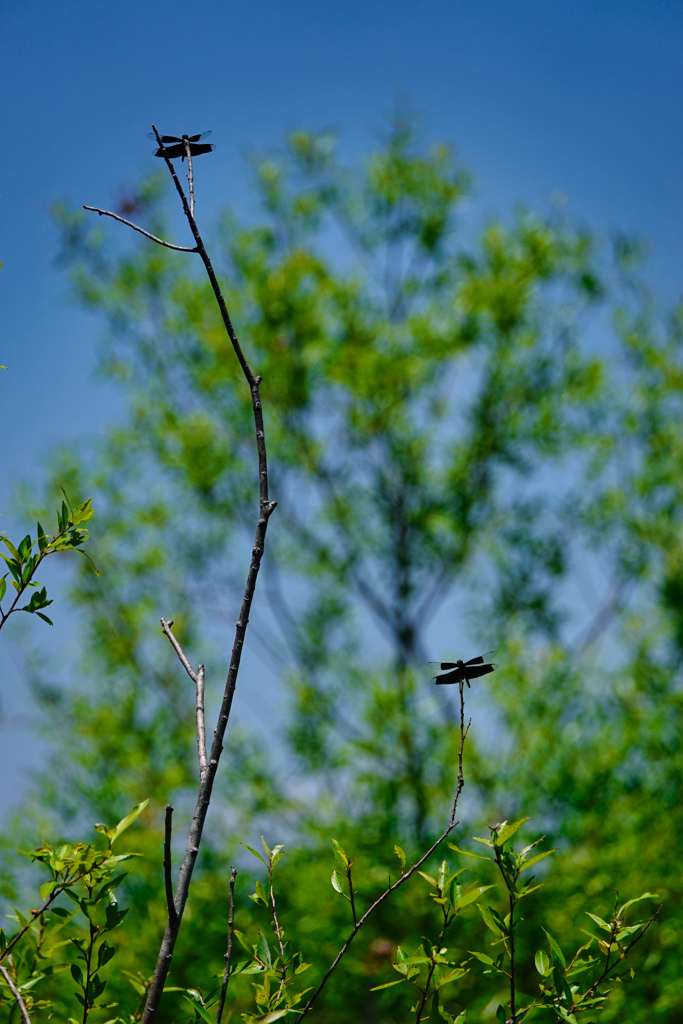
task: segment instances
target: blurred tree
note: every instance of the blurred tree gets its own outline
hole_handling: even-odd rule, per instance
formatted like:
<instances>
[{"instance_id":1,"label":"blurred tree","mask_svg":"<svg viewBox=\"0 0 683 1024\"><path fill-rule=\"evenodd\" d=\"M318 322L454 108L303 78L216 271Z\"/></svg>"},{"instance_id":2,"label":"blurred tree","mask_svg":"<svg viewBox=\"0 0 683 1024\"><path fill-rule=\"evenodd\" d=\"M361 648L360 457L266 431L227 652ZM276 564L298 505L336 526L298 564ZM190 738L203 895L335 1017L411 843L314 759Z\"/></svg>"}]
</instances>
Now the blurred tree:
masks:
<instances>
[{"instance_id":1,"label":"blurred tree","mask_svg":"<svg viewBox=\"0 0 683 1024\"><path fill-rule=\"evenodd\" d=\"M642 281L639 246L621 235L608 243L554 211L546 218L523 211L478 230L461 227L470 179L446 146L424 147L411 118L398 114L381 146L358 171L340 166L331 136L295 132L285 151L255 163L263 217L253 226L223 216L214 237L225 293L253 367L262 375L275 512L250 640L291 693L285 729L261 697L262 736L231 727L210 829L172 979L196 987L221 970L226 921L218 914L236 842L265 838L292 845L282 868L280 914L318 972L332 958L346 930L347 907L329 884L331 835L358 854L360 901L395 872L394 841L413 856L439 829L454 784L457 739L449 695L427 689L422 663L429 657L470 656L474 640L496 646L498 670L475 684L477 714L468 745L462 836L490 821L528 814L560 850L544 891L525 908L529 964L542 942L541 921L555 934L584 928L586 899L659 891L666 908L639 948L643 965L631 987L616 986L602 1020L674 1021L683 993L676 944L681 928L681 882L675 856L681 837L683 594L681 310L662 317ZM212 665L206 647L233 609L232 579L241 580L248 556L254 465L248 401L205 283L180 255L129 239L129 250L78 213L60 210L65 255L79 301L107 322L100 370L126 388L128 417L80 457L55 455L53 477L98 504L92 551L102 578L80 574L72 590L83 624L79 686L35 685L60 722L51 770L40 779L40 800L66 826L73 814L113 817L147 795L156 803L139 843L149 859L129 887L137 924L124 955L136 970L152 962L165 911L160 866L161 805L169 799L185 810L193 788L192 697L157 628L159 614L172 614L184 647ZM368 988L389 980L393 943L412 947L428 927L421 899L410 889L386 904L330 984L316 1017L329 1022L405 1020L401 989L368 998ZM137 215L155 234L164 234L164 186L151 177L136 192ZM461 981L453 1007L495 1014L477 970ZM429 648L438 611L457 627L438 651ZM466 951L477 923L473 916L453 940ZM239 902L236 924L244 932L257 911ZM539 983L530 966L519 985L531 996Z\"/></svg>"}]
</instances>

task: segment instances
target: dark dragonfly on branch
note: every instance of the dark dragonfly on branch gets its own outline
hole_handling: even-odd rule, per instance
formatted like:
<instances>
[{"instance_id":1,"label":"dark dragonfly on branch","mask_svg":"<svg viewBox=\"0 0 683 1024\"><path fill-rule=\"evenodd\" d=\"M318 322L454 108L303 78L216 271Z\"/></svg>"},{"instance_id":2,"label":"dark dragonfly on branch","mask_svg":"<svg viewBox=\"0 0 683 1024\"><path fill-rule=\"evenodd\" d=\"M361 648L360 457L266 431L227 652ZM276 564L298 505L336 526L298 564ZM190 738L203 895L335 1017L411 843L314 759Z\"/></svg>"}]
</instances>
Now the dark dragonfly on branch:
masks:
<instances>
[{"instance_id":1,"label":"dark dragonfly on branch","mask_svg":"<svg viewBox=\"0 0 683 1024\"><path fill-rule=\"evenodd\" d=\"M154 155L161 158L165 156L172 160L180 157L183 161L187 154L186 144L189 145L189 150L192 157L210 152L216 148L214 144L203 143L199 140L205 139L212 134L211 130L191 136L185 135L178 137L165 135L161 136L162 146L154 151ZM148 133L148 137L156 141L157 136L153 133Z\"/></svg>"},{"instance_id":2,"label":"dark dragonfly on branch","mask_svg":"<svg viewBox=\"0 0 683 1024\"><path fill-rule=\"evenodd\" d=\"M445 684L452 684L466 682L470 687L470 680L484 675L494 671L495 665L491 663L485 663L484 659L494 652L488 652L487 656L479 656L466 661L458 660L452 663L448 662L429 662L431 666L436 666L440 673L433 677L436 685Z\"/></svg>"}]
</instances>

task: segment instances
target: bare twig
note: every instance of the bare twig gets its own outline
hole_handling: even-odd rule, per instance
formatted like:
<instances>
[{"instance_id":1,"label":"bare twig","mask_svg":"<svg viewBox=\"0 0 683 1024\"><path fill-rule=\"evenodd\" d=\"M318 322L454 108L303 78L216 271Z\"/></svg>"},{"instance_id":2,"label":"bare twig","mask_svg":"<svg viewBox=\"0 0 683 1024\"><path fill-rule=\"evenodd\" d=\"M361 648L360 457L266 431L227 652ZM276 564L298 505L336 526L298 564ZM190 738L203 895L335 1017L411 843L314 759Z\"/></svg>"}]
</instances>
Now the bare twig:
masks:
<instances>
[{"instance_id":1,"label":"bare twig","mask_svg":"<svg viewBox=\"0 0 683 1024\"><path fill-rule=\"evenodd\" d=\"M222 1015L229 981L230 964L234 930L234 889L237 870L231 865L231 874L229 888L229 907L228 928L227 947L225 957L225 965L224 972L216 1017L217 1024L221 1024Z\"/></svg>"},{"instance_id":2,"label":"bare twig","mask_svg":"<svg viewBox=\"0 0 683 1024\"><path fill-rule=\"evenodd\" d=\"M173 805L167 804L165 810L164 860L163 862L167 910L169 919L175 919L177 915L173 897L172 878L171 843L172 831L172 823Z\"/></svg>"},{"instance_id":3,"label":"bare twig","mask_svg":"<svg viewBox=\"0 0 683 1024\"><path fill-rule=\"evenodd\" d=\"M198 670L196 686L196 715L198 758L199 762L200 778L206 771L208 767L205 726L204 703L204 665L199 665Z\"/></svg>"},{"instance_id":4,"label":"bare twig","mask_svg":"<svg viewBox=\"0 0 683 1024\"><path fill-rule=\"evenodd\" d=\"M191 148L188 137L183 139L186 155L188 162L188 182L190 202L190 212L192 217L194 218L195 203L194 196L194 184Z\"/></svg>"},{"instance_id":5,"label":"bare twig","mask_svg":"<svg viewBox=\"0 0 683 1024\"><path fill-rule=\"evenodd\" d=\"M176 251L187 252L197 252L197 248L178 246L168 242L152 234L141 227L113 212L83 204L83 209L97 213L101 216L108 216L123 223L159 244Z\"/></svg>"},{"instance_id":6,"label":"bare twig","mask_svg":"<svg viewBox=\"0 0 683 1024\"><path fill-rule=\"evenodd\" d=\"M181 663L189 676L195 684L196 690L196 717L197 741L200 779L208 767L206 741L204 703L204 666L200 665L195 673L172 630L173 621L165 620L162 616L161 620L162 630L171 643Z\"/></svg>"},{"instance_id":7,"label":"bare twig","mask_svg":"<svg viewBox=\"0 0 683 1024\"><path fill-rule=\"evenodd\" d=\"M15 985L9 973L5 967L0 965L0 972L3 976L19 1007L25 1024L31 1024L31 1020L26 1006L20 992Z\"/></svg>"},{"instance_id":8,"label":"bare twig","mask_svg":"<svg viewBox=\"0 0 683 1024\"><path fill-rule=\"evenodd\" d=\"M153 125L162 154L183 206L184 212L196 243L196 249L205 267L229 338L250 390L254 422L259 474L259 513L252 552L239 617L236 626L226 683L206 769L202 774L194 812L176 888L174 903L177 917L169 916L142 1018L142 1024L151 1024L155 1021L176 942L207 815L218 765L223 747L223 741L231 710L248 622L265 543L268 521L277 504L269 500L267 458L260 388L262 378L253 374L237 337L217 278L181 183Z\"/></svg>"},{"instance_id":9,"label":"bare twig","mask_svg":"<svg viewBox=\"0 0 683 1024\"><path fill-rule=\"evenodd\" d=\"M167 636L177 655L181 663L189 676L196 685L199 678L192 668L189 661L183 651L181 646L172 631L173 620L165 620L163 617L160 619L163 633Z\"/></svg>"},{"instance_id":10,"label":"bare twig","mask_svg":"<svg viewBox=\"0 0 683 1024\"><path fill-rule=\"evenodd\" d=\"M374 912L392 893L406 882L428 859L453 830L458 823L455 818L458 799L464 786L464 779L462 767L464 744L469 728L464 726L464 685L461 681L459 685L460 697L460 743L458 779L449 823L443 832L415 864L384 891L357 921L347 940L343 945L314 992L293 1024L297 1024L304 1019L322 991L330 977L336 969L355 937L366 922Z\"/></svg>"}]
</instances>

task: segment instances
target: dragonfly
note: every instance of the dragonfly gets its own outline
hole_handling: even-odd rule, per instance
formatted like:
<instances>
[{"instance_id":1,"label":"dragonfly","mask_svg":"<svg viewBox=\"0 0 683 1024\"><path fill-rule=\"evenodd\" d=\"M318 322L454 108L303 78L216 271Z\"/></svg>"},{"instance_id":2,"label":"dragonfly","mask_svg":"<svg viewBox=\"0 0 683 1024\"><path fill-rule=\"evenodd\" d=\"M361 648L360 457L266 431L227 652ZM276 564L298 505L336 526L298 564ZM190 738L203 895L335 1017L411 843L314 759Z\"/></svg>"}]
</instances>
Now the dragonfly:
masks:
<instances>
[{"instance_id":1,"label":"dragonfly","mask_svg":"<svg viewBox=\"0 0 683 1024\"><path fill-rule=\"evenodd\" d=\"M210 152L216 148L214 144L199 142L213 134L209 131L191 136L185 134L180 137L165 135L161 137L162 146L154 151L154 155L158 157L167 157L172 160L180 157L183 161L187 154L185 142L189 143L189 149L192 157ZM148 137L156 141L156 135L148 132Z\"/></svg>"},{"instance_id":2,"label":"dragonfly","mask_svg":"<svg viewBox=\"0 0 683 1024\"><path fill-rule=\"evenodd\" d=\"M484 656L478 656L467 661L459 660L455 662L430 662L429 664L436 667L441 672L433 677L437 685L444 684L452 684L466 682L470 687L470 680L484 675L494 671L495 665L484 661L493 651Z\"/></svg>"}]
</instances>

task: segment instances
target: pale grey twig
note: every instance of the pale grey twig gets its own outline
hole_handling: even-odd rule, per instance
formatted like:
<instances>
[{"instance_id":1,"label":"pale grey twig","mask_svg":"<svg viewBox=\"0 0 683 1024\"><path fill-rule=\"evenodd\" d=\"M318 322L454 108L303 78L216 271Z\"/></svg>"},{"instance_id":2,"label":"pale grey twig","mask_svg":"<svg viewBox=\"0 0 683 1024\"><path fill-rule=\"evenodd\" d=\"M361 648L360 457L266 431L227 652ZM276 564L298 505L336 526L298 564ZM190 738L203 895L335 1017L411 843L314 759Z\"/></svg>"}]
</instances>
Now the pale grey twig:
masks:
<instances>
[{"instance_id":1,"label":"pale grey twig","mask_svg":"<svg viewBox=\"0 0 683 1024\"><path fill-rule=\"evenodd\" d=\"M197 684L198 677L192 668L178 641L172 631L173 620L165 620L163 617L160 619L162 630L169 640L187 673L194 683Z\"/></svg>"},{"instance_id":2,"label":"pale grey twig","mask_svg":"<svg viewBox=\"0 0 683 1024\"><path fill-rule=\"evenodd\" d=\"M178 246L168 242L152 234L141 227L113 212L83 204L83 209L97 213L101 216L108 216L122 223L123 223L161 245L176 251L187 252L198 252L197 248Z\"/></svg>"},{"instance_id":3,"label":"pale grey twig","mask_svg":"<svg viewBox=\"0 0 683 1024\"><path fill-rule=\"evenodd\" d=\"M3 976L19 1007L25 1024L31 1024L31 1020L26 1006L20 992L15 985L9 973L5 967L0 964L0 972Z\"/></svg>"},{"instance_id":4,"label":"pale grey twig","mask_svg":"<svg viewBox=\"0 0 683 1024\"><path fill-rule=\"evenodd\" d=\"M192 217L194 217L195 204L194 191L193 166L190 143L188 139L184 138L184 143L188 165L188 180L190 203L190 212Z\"/></svg>"},{"instance_id":5,"label":"pale grey twig","mask_svg":"<svg viewBox=\"0 0 683 1024\"><path fill-rule=\"evenodd\" d=\"M204 665L199 665L198 669L196 685L196 711L197 741L200 779L208 767L208 763L206 743L204 703Z\"/></svg>"},{"instance_id":6,"label":"pale grey twig","mask_svg":"<svg viewBox=\"0 0 683 1024\"><path fill-rule=\"evenodd\" d=\"M196 690L196 716L197 742L200 779L208 766L206 742L204 702L204 678L205 672L203 664L198 666L198 671L195 673L172 630L173 620L165 620L162 616L161 620L162 630L169 640L187 673L195 684Z\"/></svg>"}]
</instances>

